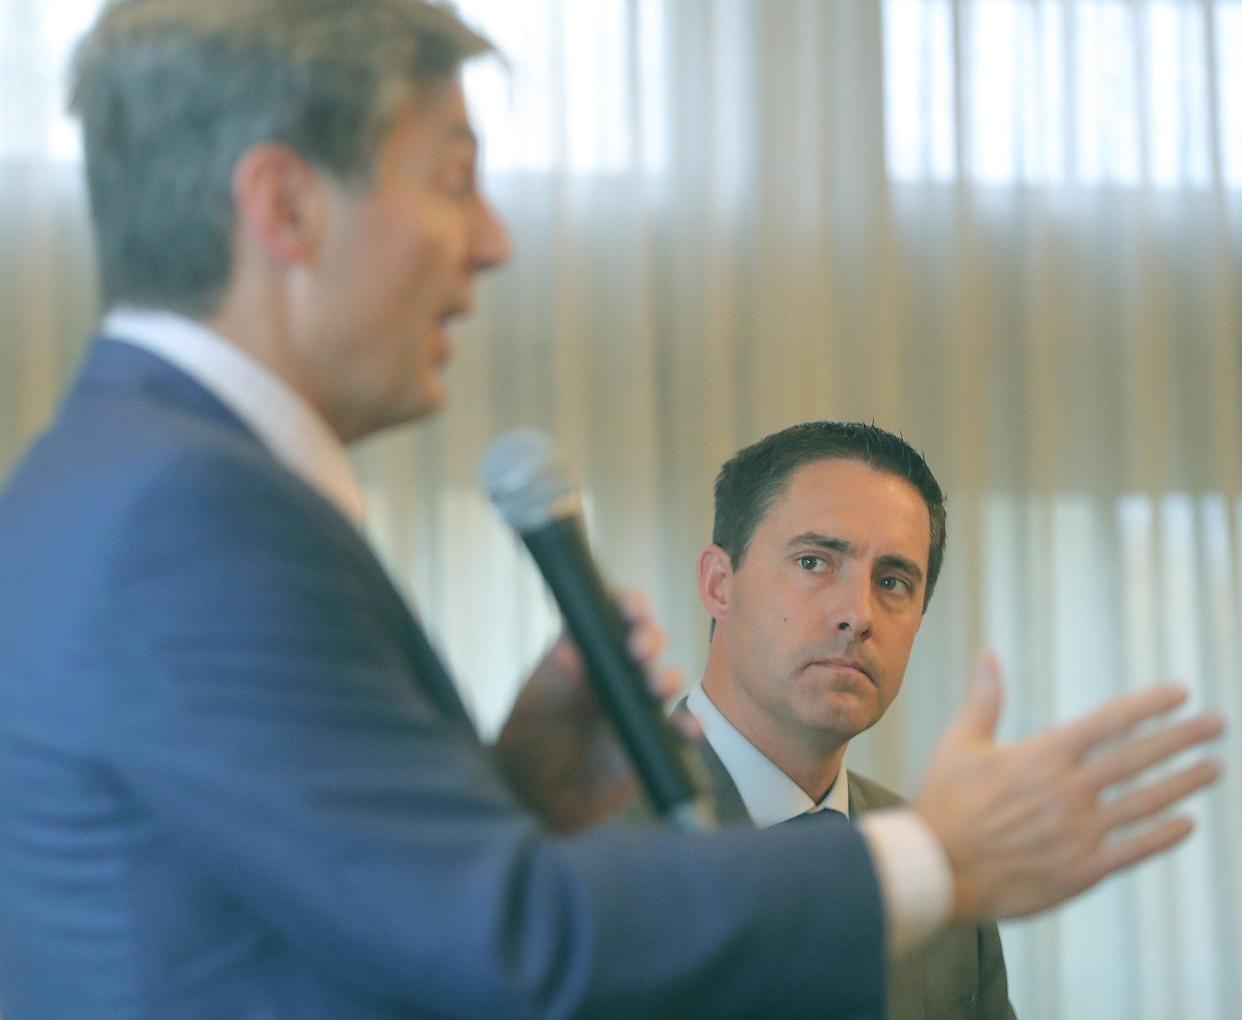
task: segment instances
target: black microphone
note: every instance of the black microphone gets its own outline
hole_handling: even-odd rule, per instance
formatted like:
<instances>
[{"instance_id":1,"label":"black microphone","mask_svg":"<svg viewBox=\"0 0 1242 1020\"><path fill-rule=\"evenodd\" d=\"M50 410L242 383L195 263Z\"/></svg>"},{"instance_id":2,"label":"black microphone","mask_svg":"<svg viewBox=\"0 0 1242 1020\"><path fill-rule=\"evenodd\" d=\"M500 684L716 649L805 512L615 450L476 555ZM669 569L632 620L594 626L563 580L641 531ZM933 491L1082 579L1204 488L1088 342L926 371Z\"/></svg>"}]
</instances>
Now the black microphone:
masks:
<instances>
[{"instance_id":1,"label":"black microphone","mask_svg":"<svg viewBox=\"0 0 1242 1020\"><path fill-rule=\"evenodd\" d=\"M517 429L499 436L486 451L481 472L484 487L504 519L521 536L556 600L570 632L586 663L588 677L628 752L653 807L662 816L683 828L701 830L717 827L712 799L691 777L684 744L648 688L644 671L627 650L628 628L595 567L586 540L578 491L564 472L551 439L536 429Z\"/></svg>"}]
</instances>

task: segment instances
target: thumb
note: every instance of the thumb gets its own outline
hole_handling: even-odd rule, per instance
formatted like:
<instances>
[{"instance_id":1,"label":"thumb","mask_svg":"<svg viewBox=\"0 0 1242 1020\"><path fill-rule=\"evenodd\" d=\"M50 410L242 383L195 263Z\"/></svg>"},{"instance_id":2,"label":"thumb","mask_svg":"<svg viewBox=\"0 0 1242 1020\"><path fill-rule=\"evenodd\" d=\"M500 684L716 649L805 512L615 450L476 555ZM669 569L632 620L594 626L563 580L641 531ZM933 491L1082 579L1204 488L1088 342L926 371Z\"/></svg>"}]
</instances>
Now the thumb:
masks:
<instances>
[{"instance_id":1,"label":"thumb","mask_svg":"<svg viewBox=\"0 0 1242 1020\"><path fill-rule=\"evenodd\" d=\"M984 650L977 656L973 677L964 702L952 725L977 737L989 739L994 738L1003 700L1000 665L995 655L990 650Z\"/></svg>"}]
</instances>

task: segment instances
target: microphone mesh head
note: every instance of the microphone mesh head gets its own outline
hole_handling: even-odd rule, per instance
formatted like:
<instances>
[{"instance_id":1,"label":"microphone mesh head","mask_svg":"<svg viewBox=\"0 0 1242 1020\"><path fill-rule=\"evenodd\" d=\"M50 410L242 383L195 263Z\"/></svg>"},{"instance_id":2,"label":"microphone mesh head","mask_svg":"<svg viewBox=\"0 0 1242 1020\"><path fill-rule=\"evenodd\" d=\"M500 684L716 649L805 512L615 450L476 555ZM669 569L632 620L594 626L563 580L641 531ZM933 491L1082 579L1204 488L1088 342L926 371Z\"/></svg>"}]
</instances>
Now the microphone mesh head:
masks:
<instances>
[{"instance_id":1,"label":"microphone mesh head","mask_svg":"<svg viewBox=\"0 0 1242 1020\"><path fill-rule=\"evenodd\" d=\"M553 521L579 515L581 511L579 494L568 476L554 443L544 432L531 428L520 428L503 433L491 443L483 459L480 476L489 497L510 526L520 533L535 530Z\"/></svg>"}]
</instances>

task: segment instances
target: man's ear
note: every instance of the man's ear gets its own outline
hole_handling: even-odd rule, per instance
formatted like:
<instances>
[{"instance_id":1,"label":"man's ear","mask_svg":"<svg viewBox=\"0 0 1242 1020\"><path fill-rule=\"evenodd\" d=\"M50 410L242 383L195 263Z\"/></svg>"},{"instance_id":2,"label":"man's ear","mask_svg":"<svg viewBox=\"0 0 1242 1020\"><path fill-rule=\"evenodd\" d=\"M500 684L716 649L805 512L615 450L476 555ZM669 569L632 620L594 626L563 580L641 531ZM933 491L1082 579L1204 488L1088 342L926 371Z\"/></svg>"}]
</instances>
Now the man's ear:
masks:
<instances>
[{"instance_id":1,"label":"man's ear","mask_svg":"<svg viewBox=\"0 0 1242 1020\"><path fill-rule=\"evenodd\" d=\"M290 146L274 142L265 142L252 147L243 154L234 170L232 185L237 217L235 228L242 243L258 249L271 262L286 265L303 263L312 258L320 242L325 214L326 190L321 174Z\"/></svg>"},{"instance_id":2,"label":"man's ear","mask_svg":"<svg viewBox=\"0 0 1242 1020\"><path fill-rule=\"evenodd\" d=\"M698 560L698 583L701 602L713 619L719 622L727 618L733 569L729 555L719 545L711 544L704 548Z\"/></svg>"}]
</instances>

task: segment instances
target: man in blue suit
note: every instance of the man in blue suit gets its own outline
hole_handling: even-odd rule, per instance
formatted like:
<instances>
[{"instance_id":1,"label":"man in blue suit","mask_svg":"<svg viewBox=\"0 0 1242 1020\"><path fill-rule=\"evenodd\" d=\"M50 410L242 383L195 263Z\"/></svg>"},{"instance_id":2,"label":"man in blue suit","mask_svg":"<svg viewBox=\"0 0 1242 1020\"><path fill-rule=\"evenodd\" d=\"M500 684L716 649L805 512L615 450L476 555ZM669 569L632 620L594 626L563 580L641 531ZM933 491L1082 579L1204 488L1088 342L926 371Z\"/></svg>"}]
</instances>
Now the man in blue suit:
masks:
<instances>
[{"instance_id":1,"label":"man in blue suit","mask_svg":"<svg viewBox=\"0 0 1242 1020\"><path fill-rule=\"evenodd\" d=\"M448 321L471 308L475 276L507 257L507 236L475 184L476 146L456 76L461 61L489 47L444 8L411 0L126 0L108 5L77 57L75 80L107 317L53 423L17 467L0 499L0 1004L5 1018L388 1018L418 1016L880 1016L886 951L916 942L942 923L1041 910L1184 837L1190 824L1176 819L1114 843L1112 829L1144 819L1215 777L1212 764L1197 764L1106 804L1100 792L1218 731L1210 716L1172 725L1083 763L1088 751L1180 701L1176 689L1150 690L1016 746L993 743L1000 687L988 665L939 749L914 807L857 830L844 824L700 835L593 824L615 805L615 755L571 648L559 644L529 683L496 747L481 745L438 658L357 530L364 509L343 446L441 404ZM662 694L656 627L637 609L632 644Z\"/></svg>"}]
</instances>

